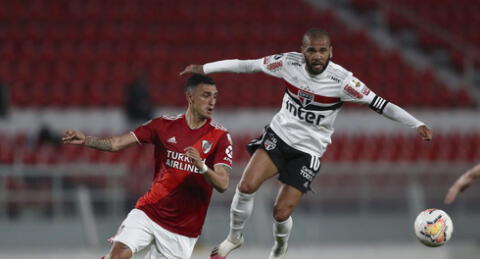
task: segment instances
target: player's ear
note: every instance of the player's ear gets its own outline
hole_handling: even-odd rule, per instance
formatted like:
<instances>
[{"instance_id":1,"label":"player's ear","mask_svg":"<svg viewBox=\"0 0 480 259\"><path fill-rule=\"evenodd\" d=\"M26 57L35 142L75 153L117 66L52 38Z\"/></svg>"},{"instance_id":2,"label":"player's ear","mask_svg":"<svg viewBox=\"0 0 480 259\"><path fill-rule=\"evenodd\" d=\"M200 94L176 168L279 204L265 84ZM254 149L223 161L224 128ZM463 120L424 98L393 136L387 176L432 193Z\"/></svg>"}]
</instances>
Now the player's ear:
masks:
<instances>
[{"instance_id":1,"label":"player's ear","mask_svg":"<svg viewBox=\"0 0 480 259\"><path fill-rule=\"evenodd\" d=\"M187 90L185 93L186 95L187 103L190 104L193 102L193 95L191 90Z\"/></svg>"},{"instance_id":2,"label":"player's ear","mask_svg":"<svg viewBox=\"0 0 480 259\"><path fill-rule=\"evenodd\" d=\"M330 58L334 57L333 56L333 46L330 46Z\"/></svg>"}]
</instances>

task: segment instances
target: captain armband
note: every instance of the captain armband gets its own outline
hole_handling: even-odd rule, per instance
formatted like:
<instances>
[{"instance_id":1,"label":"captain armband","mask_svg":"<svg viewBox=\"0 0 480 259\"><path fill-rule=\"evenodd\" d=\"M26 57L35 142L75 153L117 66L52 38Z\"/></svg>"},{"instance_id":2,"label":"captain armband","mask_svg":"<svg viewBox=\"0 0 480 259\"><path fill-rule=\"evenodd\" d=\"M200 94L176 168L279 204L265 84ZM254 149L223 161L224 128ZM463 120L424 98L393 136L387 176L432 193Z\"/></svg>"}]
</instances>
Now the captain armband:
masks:
<instances>
[{"instance_id":1,"label":"captain armband","mask_svg":"<svg viewBox=\"0 0 480 259\"><path fill-rule=\"evenodd\" d=\"M390 101L388 101L377 95L373 98L373 99L369 106L369 108L380 114L382 114L384 109L389 102Z\"/></svg>"}]
</instances>

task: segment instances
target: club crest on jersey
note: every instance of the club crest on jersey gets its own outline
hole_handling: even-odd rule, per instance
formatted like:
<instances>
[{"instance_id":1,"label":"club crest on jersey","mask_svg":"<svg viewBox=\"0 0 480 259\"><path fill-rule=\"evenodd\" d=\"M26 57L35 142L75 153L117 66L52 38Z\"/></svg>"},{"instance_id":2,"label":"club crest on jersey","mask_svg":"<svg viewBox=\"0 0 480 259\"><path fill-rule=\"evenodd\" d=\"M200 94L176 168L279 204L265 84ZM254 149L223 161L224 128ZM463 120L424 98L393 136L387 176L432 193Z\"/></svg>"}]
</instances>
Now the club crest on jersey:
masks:
<instances>
[{"instance_id":1,"label":"club crest on jersey","mask_svg":"<svg viewBox=\"0 0 480 259\"><path fill-rule=\"evenodd\" d=\"M212 144L206 140L202 140L202 149L204 154L208 153L210 150L212 146Z\"/></svg>"},{"instance_id":2,"label":"club crest on jersey","mask_svg":"<svg viewBox=\"0 0 480 259\"><path fill-rule=\"evenodd\" d=\"M304 107L308 105L313 101L314 97L314 95L310 93L303 91L299 90L298 95L299 99Z\"/></svg>"}]
</instances>

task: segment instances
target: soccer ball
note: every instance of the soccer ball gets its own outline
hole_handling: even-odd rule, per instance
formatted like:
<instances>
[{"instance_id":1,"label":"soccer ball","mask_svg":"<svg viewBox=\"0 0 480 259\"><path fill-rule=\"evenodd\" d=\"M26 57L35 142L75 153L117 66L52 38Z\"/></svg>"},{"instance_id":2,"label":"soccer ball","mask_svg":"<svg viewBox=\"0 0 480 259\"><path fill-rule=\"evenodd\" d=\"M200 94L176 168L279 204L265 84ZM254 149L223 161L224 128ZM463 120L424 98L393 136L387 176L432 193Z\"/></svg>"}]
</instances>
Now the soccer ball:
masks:
<instances>
[{"instance_id":1,"label":"soccer ball","mask_svg":"<svg viewBox=\"0 0 480 259\"><path fill-rule=\"evenodd\" d=\"M427 246L432 247L436 247L441 246L451 239L453 231L453 223L451 219L447 213L441 210L432 208L423 211L417 216L414 225L414 229L416 236L420 242Z\"/></svg>"}]
</instances>

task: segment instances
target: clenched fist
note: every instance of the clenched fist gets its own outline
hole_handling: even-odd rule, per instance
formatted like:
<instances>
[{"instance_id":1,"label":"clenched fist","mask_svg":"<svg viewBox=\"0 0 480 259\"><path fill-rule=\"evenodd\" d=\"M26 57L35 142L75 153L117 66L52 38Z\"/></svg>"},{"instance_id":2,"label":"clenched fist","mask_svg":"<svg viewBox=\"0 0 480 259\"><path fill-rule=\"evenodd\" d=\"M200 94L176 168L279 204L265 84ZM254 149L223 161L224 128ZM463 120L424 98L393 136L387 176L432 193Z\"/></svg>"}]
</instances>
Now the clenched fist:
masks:
<instances>
[{"instance_id":1,"label":"clenched fist","mask_svg":"<svg viewBox=\"0 0 480 259\"><path fill-rule=\"evenodd\" d=\"M62 142L65 144L82 145L85 143L85 139L86 137L82 132L71 130L66 130L62 138Z\"/></svg>"}]
</instances>

